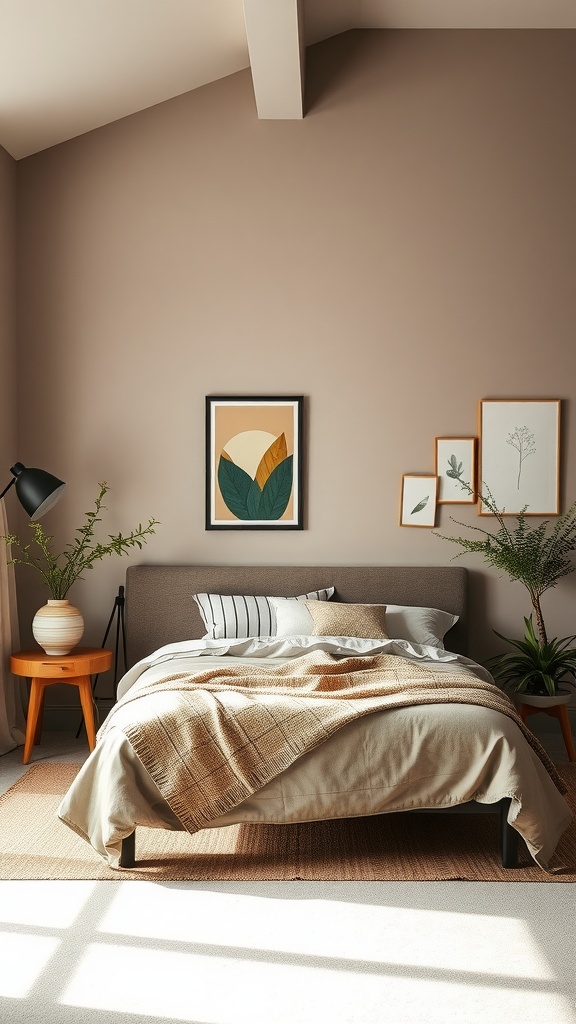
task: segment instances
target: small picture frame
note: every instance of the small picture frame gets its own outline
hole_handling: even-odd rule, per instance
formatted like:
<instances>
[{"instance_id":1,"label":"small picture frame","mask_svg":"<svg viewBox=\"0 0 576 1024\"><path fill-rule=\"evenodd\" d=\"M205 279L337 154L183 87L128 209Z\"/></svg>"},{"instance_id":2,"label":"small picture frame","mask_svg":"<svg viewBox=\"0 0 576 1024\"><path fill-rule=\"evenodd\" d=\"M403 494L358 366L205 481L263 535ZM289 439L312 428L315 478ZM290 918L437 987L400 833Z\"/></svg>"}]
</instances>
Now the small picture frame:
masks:
<instances>
[{"instance_id":1,"label":"small picture frame","mask_svg":"<svg viewBox=\"0 0 576 1024\"><path fill-rule=\"evenodd\" d=\"M431 528L435 527L438 486L438 479L436 475L420 474L404 474L402 478L400 508L400 526Z\"/></svg>"},{"instance_id":2,"label":"small picture frame","mask_svg":"<svg viewBox=\"0 0 576 1024\"><path fill-rule=\"evenodd\" d=\"M558 515L560 511L560 420L561 402L557 399L483 399L479 404L480 465L478 491L492 497L495 506L505 515L516 515L526 507L526 515ZM480 515L492 515L480 497L477 510Z\"/></svg>"},{"instance_id":3,"label":"small picture frame","mask_svg":"<svg viewBox=\"0 0 576 1024\"><path fill-rule=\"evenodd\" d=\"M274 397L206 396L206 530L303 530L302 466L303 462L303 396Z\"/></svg>"},{"instance_id":4,"label":"small picture frame","mask_svg":"<svg viewBox=\"0 0 576 1024\"><path fill-rule=\"evenodd\" d=\"M477 437L435 437L435 472L438 478L438 504L472 504L476 503L477 456Z\"/></svg>"}]
</instances>

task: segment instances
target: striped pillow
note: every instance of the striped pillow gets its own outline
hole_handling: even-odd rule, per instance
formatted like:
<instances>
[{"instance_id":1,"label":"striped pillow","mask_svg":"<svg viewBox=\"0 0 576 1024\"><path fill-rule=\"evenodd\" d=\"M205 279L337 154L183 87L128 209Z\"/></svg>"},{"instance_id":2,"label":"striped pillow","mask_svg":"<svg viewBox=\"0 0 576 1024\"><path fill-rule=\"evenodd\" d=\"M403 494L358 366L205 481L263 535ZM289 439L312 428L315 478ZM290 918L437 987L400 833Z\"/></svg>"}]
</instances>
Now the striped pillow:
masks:
<instances>
[{"instance_id":1,"label":"striped pillow","mask_svg":"<svg viewBox=\"0 0 576 1024\"><path fill-rule=\"evenodd\" d=\"M276 636L276 614L271 599L265 596L228 595L201 593L193 595L206 629L205 639L260 637L259 636ZM334 593L334 586L291 598L274 598L274 601L328 601Z\"/></svg>"}]
</instances>

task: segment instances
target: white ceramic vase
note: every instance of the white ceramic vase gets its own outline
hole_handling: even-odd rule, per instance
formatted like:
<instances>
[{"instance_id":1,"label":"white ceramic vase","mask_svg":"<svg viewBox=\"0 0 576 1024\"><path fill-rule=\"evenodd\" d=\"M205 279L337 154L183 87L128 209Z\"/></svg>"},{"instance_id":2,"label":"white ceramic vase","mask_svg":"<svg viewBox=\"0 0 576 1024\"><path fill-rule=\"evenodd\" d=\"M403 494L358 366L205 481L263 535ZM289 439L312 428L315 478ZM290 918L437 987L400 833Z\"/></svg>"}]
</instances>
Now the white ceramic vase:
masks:
<instances>
[{"instance_id":1,"label":"white ceramic vase","mask_svg":"<svg viewBox=\"0 0 576 1024\"><path fill-rule=\"evenodd\" d=\"M71 605L67 599L50 599L36 614L33 620L32 627L33 636L42 649L49 655L58 656L66 655L79 643L84 631L84 623L82 615L78 609Z\"/></svg>"}]
</instances>

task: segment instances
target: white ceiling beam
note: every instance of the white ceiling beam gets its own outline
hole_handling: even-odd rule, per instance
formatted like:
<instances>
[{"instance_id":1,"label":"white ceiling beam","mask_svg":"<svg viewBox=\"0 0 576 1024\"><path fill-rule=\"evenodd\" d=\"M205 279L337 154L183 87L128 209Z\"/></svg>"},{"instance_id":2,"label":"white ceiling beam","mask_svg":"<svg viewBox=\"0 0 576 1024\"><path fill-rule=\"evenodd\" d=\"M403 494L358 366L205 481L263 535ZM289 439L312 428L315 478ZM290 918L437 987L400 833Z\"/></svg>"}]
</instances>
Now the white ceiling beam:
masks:
<instances>
[{"instance_id":1,"label":"white ceiling beam","mask_svg":"<svg viewBox=\"0 0 576 1024\"><path fill-rule=\"evenodd\" d=\"M303 0L244 0L244 11L250 60L258 117L262 119L298 119L304 116L304 31Z\"/></svg>"}]
</instances>

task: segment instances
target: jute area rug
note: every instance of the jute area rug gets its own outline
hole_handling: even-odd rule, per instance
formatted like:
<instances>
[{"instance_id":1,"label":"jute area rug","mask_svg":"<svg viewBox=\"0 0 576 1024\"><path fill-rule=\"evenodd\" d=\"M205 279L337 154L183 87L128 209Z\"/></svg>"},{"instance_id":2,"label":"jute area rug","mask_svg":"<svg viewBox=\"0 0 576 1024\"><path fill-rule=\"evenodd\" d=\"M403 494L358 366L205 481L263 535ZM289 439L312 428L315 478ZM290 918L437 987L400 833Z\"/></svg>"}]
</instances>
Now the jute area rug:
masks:
<instances>
[{"instance_id":1,"label":"jute area rug","mask_svg":"<svg viewBox=\"0 0 576 1024\"><path fill-rule=\"evenodd\" d=\"M56 810L80 766L68 764L32 765L23 777L0 798L0 879L117 880L131 879L213 881L227 880L428 881L453 880L482 881L576 882L576 826L573 822L562 838L555 859L563 866L557 874L545 873L534 864L521 840L518 869L503 869L500 862L498 815L442 815L410 813L292 825L238 825L194 834L139 827L136 832L136 869L118 871L110 870L89 845L58 820ZM558 768L570 790L568 801L576 812L576 764Z\"/></svg>"}]
</instances>

